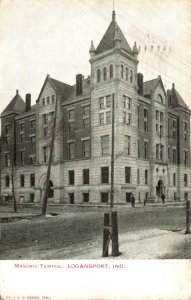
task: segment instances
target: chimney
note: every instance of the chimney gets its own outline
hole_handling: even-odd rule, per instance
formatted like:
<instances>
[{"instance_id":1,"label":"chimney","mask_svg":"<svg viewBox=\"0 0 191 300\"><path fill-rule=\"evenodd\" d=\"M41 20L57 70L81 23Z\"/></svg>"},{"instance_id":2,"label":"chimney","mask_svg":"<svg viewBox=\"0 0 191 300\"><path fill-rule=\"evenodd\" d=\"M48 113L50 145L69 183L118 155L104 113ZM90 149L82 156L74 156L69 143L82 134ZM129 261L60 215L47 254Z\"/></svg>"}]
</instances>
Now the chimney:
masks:
<instances>
[{"instance_id":1,"label":"chimney","mask_svg":"<svg viewBox=\"0 0 191 300\"><path fill-rule=\"evenodd\" d=\"M76 96L78 96L82 94L82 74L77 74L76 77Z\"/></svg>"},{"instance_id":2,"label":"chimney","mask_svg":"<svg viewBox=\"0 0 191 300\"><path fill-rule=\"evenodd\" d=\"M138 93L141 95L143 95L143 74L139 73L138 72L138 77L137 82L138 80L137 84L138 82Z\"/></svg>"},{"instance_id":3,"label":"chimney","mask_svg":"<svg viewBox=\"0 0 191 300\"><path fill-rule=\"evenodd\" d=\"M26 94L26 112L28 112L31 108L31 94Z\"/></svg>"}]
</instances>

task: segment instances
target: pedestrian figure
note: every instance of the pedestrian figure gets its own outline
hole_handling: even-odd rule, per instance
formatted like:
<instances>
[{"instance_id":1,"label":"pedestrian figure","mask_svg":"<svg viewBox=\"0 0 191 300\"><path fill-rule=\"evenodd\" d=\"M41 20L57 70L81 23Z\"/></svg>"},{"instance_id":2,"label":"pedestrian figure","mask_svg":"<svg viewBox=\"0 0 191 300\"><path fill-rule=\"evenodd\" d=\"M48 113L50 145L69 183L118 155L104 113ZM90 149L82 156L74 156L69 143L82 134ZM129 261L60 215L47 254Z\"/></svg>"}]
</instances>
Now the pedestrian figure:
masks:
<instances>
[{"instance_id":1,"label":"pedestrian figure","mask_svg":"<svg viewBox=\"0 0 191 300\"><path fill-rule=\"evenodd\" d=\"M131 203L132 207L135 207L135 198L133 192L131 195Z\"/></svg>"},{"instance_id":2,"label":"pedestrian figure","mask_svg":"<svg viewBox=\"0 0 191 300\"><path fill-rule=\"evenodd\" d=\"M163 205L165 202L165 196L166 195L162 194L161 198L162 200Z\"/></svg>"}]
</instances>

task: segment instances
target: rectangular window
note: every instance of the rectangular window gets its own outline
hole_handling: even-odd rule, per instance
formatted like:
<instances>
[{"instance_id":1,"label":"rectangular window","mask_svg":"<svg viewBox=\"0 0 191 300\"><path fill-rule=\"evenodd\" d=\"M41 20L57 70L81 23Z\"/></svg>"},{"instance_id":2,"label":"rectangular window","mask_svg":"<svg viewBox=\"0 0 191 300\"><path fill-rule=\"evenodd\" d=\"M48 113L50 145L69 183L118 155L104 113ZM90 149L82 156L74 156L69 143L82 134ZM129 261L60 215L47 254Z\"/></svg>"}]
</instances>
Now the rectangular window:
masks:
<instances>
[{"instance_id":1,"label":"rectangular window","mask_svg":"<svg viewBox=\"0 0 191 300\"><path fill-rule=\"evenodd\" d=\"M173 149L173 164L176 164L177 160L176 153L176 149Z\"/></svg>"},{"instance_id":2,"label":"rectangular window","mask_svg":"<svg viewBox=\"0 0 191 300\"><path fill-rule=\"evenodd\" d=\"M89 193L83 193L83 202L87 203L88 201L89 203Z\"/></svg>"},{"instance_id":3,"label":"rectangular window","mask_svg":"<svg viewBox=\"0 0 191 300\"><path fill-rule=\"evenodd\" d=\"M7 167L10 166L10 153L5 153L5 164Z\"/></svg>"},{"instance_id":4,"label":"rectangular window","mask_svg":"<svg viewBox=\"0 0 191 300\"><path fill-rule=\"evenodd\" d=\"M68 111L68 118L69 122L71 119L73 122L74 118L74 109L72 109Z\"/></svg>"},{"instance_id":5,"label":"rectangular window","mask_svg":"<svg viewBox=\"0 0 191 300\"><path fill-rule=\"evenodd\" d=\"M74 159L75 155L74 154L74 142L70 142L72 143L68 143L68 159Z\"/></svg>"},{"instance_id":6,"label":"rectangular window","mask_svg":"<svg viewBox=\"0 0 191 300\"><path fill-rule=\"evenodd\" d=\"M124 154L126 155L130 155L130 148L131 140L130 136L125 136L124 145Z\"/></svg>"},{"instance_id":7,"label":"rectangular window","mask_svg":"<svg viewBox=\"0 0 191 300\"><path fill-rule=\"evenodd\" d=\"M24 175L22 175L24 174L20 175L20 186L23 187L24 187L25 183Z\"/></svg>"},{"instance_id":8,"label":"rectangular window","mask_svg":"<svg viewBox=\"0 0 191 300\"><path fill-rule=\"evenodd\" d=\"M163 130L163 125L160 125L160 137L162 137L164 133Z\"/></svg>"},{"instance_id":9,"label":"rectangular window","mask_svg":"<svg viewBox=\"0 0 191 300\"><path fill-rule=\"evenodd\" d=\"M68 131L70 132L74 132L74 122L69 122L68 125Z\"/></svg>"},{"instance_id":10,"label":"rectangular window","mask_svg":"<svg viewBox=\"0 0 191 300\"><path fill-rule=\"evenodd\" d=\"M99 116L99 121L100 125L103 125L104 123L104 113L100 113Z\"/></svg>"},{"instance_id":11,"label":"rectangular window","mask_svg":"<svg viewBox=\"0 0 191 300\"><path fill-rule=\"evenodd\" d=\"M168 160L170 160L170 147L168 145Z\"/></svg>"},{"instance_id":12,"label":"rectangular window","mask_svg":"<svg viewBox=\"0 0 191 300\"><path fill-rule=\"evenodd\" d=\"M184 142L188 141L187 140L187 135L188 134L184 133Z\"/></svg>"},{"instance_id":13,"label":"rectangular window","mask_svg":"<svg viewBox=\"0 0 191 300\"><path fill-rule=\"evenodd\" d=\"M102 109L104 108L104 97L100 97L102 98L99 98L99 108Z\"/></svg>"},{"instance_id":14,"label":"rectangular window","mask_svg":"<svg viewBox=\"0 0 191 300\"><path fill-rule=\"evenodd\" d=\"M70 193L68 194L69 196L69 202L70 204L74 204L75 200L74 195L74 193Z\"/></svg>"},{"instance_id":15,"label":"rectangular window","mask_svg":"<svg viewBox=\"0 0 191 300\"><path fill-rule=\"evenodd\" d=\"M127 192L126 193L126 202L129 203L131 202L131 193Z\"/></svg>"},{"instance_id":16,"label":"rectangular window","mask_svg":"<svg viewBox=\"0 0 191 300\"><path fill-rule=\"evenodd\" d=\"M160 122L163 123L164 121L164 113L162 112L160 112Z\"/></svg>"},{"instance_id":17,"label":"rectangular window","mask_svg":"<svg viewBox=\"0 0 191 300\"><path fill-rule=\"evenodd\" d=\"M109 193L107 192L102 192L101 195L101 203L108 203L109 197Z\"/></svg>"},{"instance_id":18,"label":"rectangular window","mask_svg":"<svg viewBox=\"0 0 191 300\"><path fill-rule=\"evenodd\" d=\"M140 171L141 170L137 169L137 184L140 184Z\"/></svg>"},{"instance_id":19,"label":"rectangular window","mask_svg":"<svg viewBox=\"0 0 191 300\"><path fill-rule=\"evenodd\" d=\"M43 114L43 122L44 124L48 124L48 114Z\"/></svg>"},{"instance_id":20,"label":"rectangular window","mask_svg":"<svg viewBox=\"0 0 191 300\"><path fill-rule=\"evenodd\" d=\"M160 111L156 110L156 121L159 121L159 112Z\"/></svg>"},{"instance_id":21,"label":"rectangular window","mask_svg":"<svg viewBox=\"0 0 191 300\"><path fill-rule=\"evenodd\" d=\"M107 95L109 96L106 96L106 107L111 107L111 95Z\"/></svg>"},{"instance_id":22,"label":"rectangular window","mask_svg":"<svg viewBox=\"0 0 191 300\"><path fill-rule=\"evenodd\" d=\"M125 183L130 183L131 181L131 168L129 167L125 167Z\"/></svg>"},{"instance_id":23,"label":"rectangular window","mask_svg":"<svg viewBox=\"0 0 191 300\"><path fill-rule=\"evenodd\" d=\"M83 169L83 184L89 184L89 169Z\"/></svg>"},{"instance_id":24,"label":"rectangular window","mask_svg":"<svg viewBox=\"0 0 191 300\"><path fill-rule=\"evenodd\" d=\"M29 158L30 160L30 164L34 164L35 162L35 155L31 155Z\"/></svg>"},{"instance_id":25,"label":"rectangular window","mask_svg":"<svg viewBox=\"0 0 191 300\"><path fill-rule=\"evenodd\" d=\"M137 140L137 155L139 159L140 157L140 140Z\"/></svg>"},{"instance_id":26,"label":"rectangular window","mask_svg":"<svg viewBox=\"0 0 191 300\"><path fill-rule=\"evenodd\" d=\"M89 158L90 156L90 140L85 140L83 141L82 142L82 146L83 158Z\"/></svg>"},{"instance_id":27,"label":"rectangular window","mask_svg":"<svg viewBox=\"0 0 191 300\"><path fill-rule=\"evenodd\" d=\"M83 128L85 129L89 129L90 127L90 118L86 118L84 119L83 120Z\"/></svg>"},{"instance_id":28,"label":"rectangular window","mask_svg":"<svg viewBox=\"0 0 191 300\"><path fill-rule=\"evenodd\" d=\"M187 131L187 122L183 122L183 130L186 131Z\"/></svg>"},{"instance_id":29,"label":"rectangular window","mask_svg":"<svg viewBox=\"0 0 191 300\"><path fill-rule=\"evenodd\" d=\"M6 124L8 125L5 125L5 133L8 134L10 133L10 124Z\"/></svg>"},{"instance_id":30,"label":"rectangular window","mask_svg":"<svg viewBox=\"0 0 191 300\"><path fill-rule=\"evenodd\" d=\"M43 161L46 162L48 161L48 147L46 146L44 147L43 148Z\"/></svg>"},{"instance_id":31,"label":"rectangular window","mask_svg":"<svg viewBox=\"0 0 191 300\"><path fill-rule=\"evenodd\" d=\"M20 131L24 131L24 123L20 123Z\"/></svg>"},{"instance_id":32,"label":"rectangular window","mask_svg":"<svg viewBox=\"0 0 191 300\"><path fill-rule=\"evenodd\" d=\"M31 147L34 151L35 150L36 138L36 136L32 136L30 137Z\"/></svg>"},{"instance_id":33,"label":"rectangular window","mask_svg":"<svg viewBox=\"0 0 191 300\"><path fill-rule=\"evenodd\" d=\"M83 109L83 116L90 116L90 106L88 105L86 106L84 106Z\"/></svg>"},{"instance_id":34,"label":"rectangular window","mask_svg":"<svg viewBox=\"0 0 191 300\"><path fill-rule=\"evenodd\" d=\"M148 141L144 141L144 159L148 159Z\"/></svg>"},{"instance_id":35,"label":"rectangular window","mask_svg":"<svg viewBox=\"0 0 191 300\"><path fill-rule=\"evenodd\" d=\"M109 182L109 167L101 167L101 183L106 184L110 183Z\"/></svg>"},{"instance_id":36,"label":"rectangular window","mask_svg":"<svg viewBox=\"0 0 191 300\"><path fill-rule=\"evenodd\" d=\"M188 175L186 174L184 174L184 186L188 186Z\"/></svg>"},{"instance_id":37,"label":"rectangular window","mask_svg":"<svg viewBox=\"0 0 191 300\"><path fill-rule=\"evenodd\" d=\"M48 95L47 100L47 104L50 104L50 97Z\"/></svg>"},{"instance_id":38,"label":"rectangular window","mask_svg":"<svg viewBox=\"0 0 191 300\"><path fill-rule=\"evenodd\" d=\"M126 124L130 125L131 123L131 113L127 113L126 118Z\"/></svg>"},{"instance_id":39,"label":"rectangular window","mask_svg":"<svg viewBox=\"0 0 191 300\"><path fill-rule=\"evenodd\" d=\"M11 137L7 136L5 138L5 143L6 145L10 144L10 138Z\"/></svg>"},{"instance_id":40,"label":"rectangular window","mask_svg":"<svg viewBox=\"0 0 191 300\"><path fill-rule=\"evenodd\" d=\"M101 154L104 155L109 155L109 135L105 135L107 136L102 136L101 139Z\"/></svg>"},{"instance_id":41,"label":"rectangular window","mask_svg":"<svg viewBox=\"0 0 191 300\"><path fill-rule=\"evenodd\" d=\"M140 129L140 125L139 114L139 106L137 106L137 123L138 129Z\"/></svg>"},{"instance_id":42,"label":"rectangular window","mask_svg":"<svg viewBox=\"0 0 191 300\"><path fill-rule=\"evenodd\" d=\"M160 145L158 144L156 144L156 159L158 160L159 159Z\"/></svg>"},{"instance_id":43,"label":"rectangular window","mask_svg":"<svg viewBox=\"0 0 191 300\"><path fill-rule=\"evenodd\" d=\"M20 151L20 164L23 165L24 165L24 151Z\"/></svg>"},{"instance_id":44,"label":"rectangular window","mask_svg":"<svg viewBox=\"0 0 191 300\"><path fill-rule=\"evenodd\" d=\"M144 131L146 131L147 133L148 129L148 109L144 108Z\"/></svg>"},{"instance_id":45,"label":"rectangular window","mask_svg":"<svg viewBox=\"0 0 191 300\"><path fill-rule=\"evenodd\" d=\"M148 170L145 170L145 185L149 184L148 183Z\"/></svg>"},{"instance_id":46,"label":"rectangular window","mask_svg":"<svg viewBox=\"0 0 191 300\"><path fill-rule=\"evenodd\" d=\"M35 128L36 125L36 121L35 120L31 120L30 123L30 127L31 129Z\"/></svg>"},{"instance_id":47,"label":"rectangular window","mask_svg":"<svg viewBox=\"0 0 191 300\"><path fill-rule=\"evenodd\" d=\"M20 142L24 142L24 133L21 133L20 136Z\"/></svg>"},{"instance_id":48,"label":"rectangular window","mask_svg":"<svg viewBox=\"0 0 191 300\"><path fill-rule=\"evenodd\" d=\"M10 185L10 179L8 175L6 175L5 178L5 187L9 187Z\"/></svg>"},{"instance_id":49,"label":"rectangular window","mask_svg":"<svg viewBox=\"0 0 191 300\"><path fill-rule=\"evenodd\" d=\"M160 145L160 160L163 160L164 158L164 145Z\"/></svg>"},{"instance_id":50,"label":"rectangular window","mask_svg":"<svg viewBox=\"0 0 191 300\"><path fill-rule=\"evenodd\" d=\"M33 173L34 174L30 174L30 186L33 187L35 186L35 174Z\"/></svg>"},{"instance_id":51,"label":"rectangular window","mask_svg":"<svg viewBox=\"0 0 191 300\"><path fill-rule=\"evenodd\" d=\"M123 111L123 122L125 125L126 121L126 113L127 112Z\"/></svg>"},{"instance_id":52,"label":"rectangular window","mask_svg":"<svg viewBox=\"0 0 191 300\"><path fill-rule=\"evenodd\" d=\"M42 104L44 107L45 103L45 98L43 98L42 100Z\"/></svg>"},{"instance_id":53,"label":"rectangular window","mask_svg":"<svg viewBox=\"0 0 191 300\"><path fill-rule=\"evenodd\" d=\"M106 114L106 124L112 123L111 122L111 111L107 111Z\"/></svg>"},{"instance_id":54,"label":"rectangular window","mask_svg":"<svg viewBox=\"0 0 191 300\"><path fill-rule=\"evenodd\" d=\"M131 98L124 95L123 96L123 107L129 109L130 111L131 107Z\"/></svg>"},{"instance_id":55,"label":"rectangular window","mask_svg":"<svg viewBox=\"0 0 191 300\"><path fill-rule=\"evenodd\" d=\"M48 135L48 127L44 127L43 129L44 137L47 137Z\"/></svg>"},{"instance_id":56,"label":"rectangular window","mask_svg":"<svg viewBox=\"0 0 191 300\"><path fill-rule=\"evenodd\" d=\"M173 173L173 186L176 186L176 173Z\"/></svg>"},{"instance_id":57,"label":"rectangular window","mask_svg":"<svg viewBox=\"0 0 191 300\"><path fill-rule=\"evenodd\" d=\"M69 185L74 185L74 170L70 170L68 171L69 179Z\"/></svg>"},{"instance_id":58,"label":"rectangular window","mask_svg":"<svg viewBox=\"0 0 191 300\"><path fill-rule=\"evenodd\" d=\"M184 156L184 165L187 165L188 163L188 151L186 149L184 152L183 150Z\"/></svg>"},{"instance_id":59,"label":"rectangular window","mask_svg":"<svg viewBox=\"0 0 191 300\"><path fill-rule=\"evenodd\" d=\"M55 99L55 95L52 95L51 98L52 104L54 104Z\"/></svg>"}]
</instances>

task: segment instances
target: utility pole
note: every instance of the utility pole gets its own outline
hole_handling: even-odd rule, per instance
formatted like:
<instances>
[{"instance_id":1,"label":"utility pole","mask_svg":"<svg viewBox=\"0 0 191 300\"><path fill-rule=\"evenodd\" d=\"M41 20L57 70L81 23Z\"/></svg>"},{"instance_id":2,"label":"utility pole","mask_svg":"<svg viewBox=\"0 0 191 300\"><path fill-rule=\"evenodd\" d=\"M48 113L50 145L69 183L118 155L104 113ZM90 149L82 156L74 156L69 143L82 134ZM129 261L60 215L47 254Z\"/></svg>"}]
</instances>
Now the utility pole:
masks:
<instances>
[{"instance_id":1,"label":"utility pole","mask_svg":"<svg viewBox=\"0 0 191 300\"><path fill-rule=\"evenodd\" d=\"M50 150L48 164L46 179L45 184L45 189L43 197L43 201L42 208L41 216L44 216L45 218L47 207L48 196L49 186L49 182L51 169L52 159L53 150L55 137L56 122L57 114L58 98L58 94L56 94L56 97L55 110L53 122L52 135L51 139Z\"/></svg>"},{"instance_id":2,"label":"utility pole","mask_svg":"<svg viewBox=\"0 0 191 300\"><path fill-rule=\"evenodd\" d=\"M114 94L112 94L112 129L111 150L111 182L110 203L110 212L108 213L104 213L104 219L103 240L103 251L102 256L107 258L108 254L109 246L111 240L112 246L112 256L115 256L114 257L119 255L118 234L117 213L117 211L113 211L114 201L114 140L115 138L114 133L115 113L115 101Z\"/></svg>"}]
</instances>

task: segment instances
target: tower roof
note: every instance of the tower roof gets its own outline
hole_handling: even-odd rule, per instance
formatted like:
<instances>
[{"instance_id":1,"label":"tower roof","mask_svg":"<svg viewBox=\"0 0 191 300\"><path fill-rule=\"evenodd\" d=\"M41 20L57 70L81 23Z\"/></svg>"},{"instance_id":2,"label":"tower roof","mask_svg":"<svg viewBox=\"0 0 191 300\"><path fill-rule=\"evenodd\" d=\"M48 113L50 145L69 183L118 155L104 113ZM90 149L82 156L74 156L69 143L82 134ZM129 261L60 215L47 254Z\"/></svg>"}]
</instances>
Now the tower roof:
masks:
<instances>
[{"instance_id":1,"label":"tower roof","mask_svg":"<svg viewBox=\"0 0 191 300\"><path fill-rule=\"evenodd\" d=\"M190 111L189 107L186 104L180 95L175 88L174 83L173 86L171 90L172 102L174 107L181 107L185 109Z\"/></svg>"},{"instance_id":2,"label":"tower roof","mask_svg":"<svg viewBox=\"0 0 191 300\"><path fill-rule=\"evenodd\" d=\"M9 104L7 106L2 113L3 114L7 113L11 111L20 112L24 112L25 110L25 104L24 100L20 97L18 90L17 89L16 94Z\"/></svg>"},{"instance_id":3,"label":"tower roof","mask_svg":"<svg viewBox=\"0 0 191 300\"><path fill-rule=\"evenodd\" d=\"M117 36L119 40L120 38L121 44L121 48L128 52L128 53L132 55L133 53L123 33L115 20L115 13L113 10L112 16L112 20L102 39L99 44L96 50L96 54L99 54L103 52L114 48L115 44L114 42L116 37L116 28L117 30Z\"/></svg>"}]
</instances>

